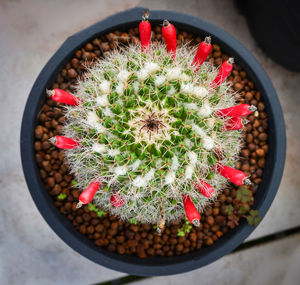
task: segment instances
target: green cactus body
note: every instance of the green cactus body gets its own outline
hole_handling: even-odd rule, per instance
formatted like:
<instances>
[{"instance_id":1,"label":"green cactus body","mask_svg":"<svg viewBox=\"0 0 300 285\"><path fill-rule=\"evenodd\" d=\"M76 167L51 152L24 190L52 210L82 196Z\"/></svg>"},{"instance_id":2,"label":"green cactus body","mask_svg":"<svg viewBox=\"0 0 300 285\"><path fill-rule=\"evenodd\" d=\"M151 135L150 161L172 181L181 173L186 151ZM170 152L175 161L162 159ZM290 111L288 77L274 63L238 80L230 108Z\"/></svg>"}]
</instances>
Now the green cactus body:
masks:
<instances>
[{"instance_id":1,"label":"green cactus body","mask_svg":"<svg viewBox=\"0 0 300 285\"><path fill-rule=\"evenodd\" d=\"M181 194L188 194L200 212L217 196L227 181L212 169L212 165L216 163L216 150L222 153L221 163L232 166L238 156L241 142L241 131L223 131L222 127L226 119L214 115L215 110L235 105L234 95L225 81L214 91L210 91L208 86L218 72L209 62L204 63L197 72L190 66L195 52L186 47L178 48L175 60L170 59L163 44L151 48L146 54L140 52L140 46L134 46L116 51L90 68L84 79L78 82L76 94L83 101L77 106L66 106L67 119L64 128L64 135L81 141L82 147L66 150L67 160L80 188L85 189L94 178L101 177L102 183L92 203L124 220L133 219L140 222L158 223L163 216L167 222L185 217ZM193 186L199 179L210 184L215 190L215 196L207 199ZM124 201L122 207L111 206L110 199L112 194L119 194Z\"/></svg>"}]
</instances>

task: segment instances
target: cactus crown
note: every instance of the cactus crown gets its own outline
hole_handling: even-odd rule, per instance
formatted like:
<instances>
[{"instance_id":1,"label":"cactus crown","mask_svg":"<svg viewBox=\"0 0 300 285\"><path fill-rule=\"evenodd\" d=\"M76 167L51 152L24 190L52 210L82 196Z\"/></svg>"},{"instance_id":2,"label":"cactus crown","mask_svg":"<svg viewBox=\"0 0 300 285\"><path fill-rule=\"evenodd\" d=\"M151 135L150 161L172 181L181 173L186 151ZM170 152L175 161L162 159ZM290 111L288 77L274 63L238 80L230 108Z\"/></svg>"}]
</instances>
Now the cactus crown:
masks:
<instances>
[{"instance_id":1,"label":"cactus crown","mask_svg":"<svg viewBox=\"0 0 300 285\"><path fill-rule=\"evenodd\" d=\"M107 210L125 220L134 219L141 222L158 223L162 218L167 221L184 218L182 195L188 193L199 212L218 195L226 180L212 168L217 159L226 165L233 165L239 152L241 140L241 131L224 131L223 126L228 118L215 116L215 110L234 105L235 99L228 83L224 82L215 90L209 89L209 84L217 74L217 70L209 62L205 62L197 72L191 65L195 52L184 46L176 50L176 57L173 61L166 51L164 45L151 46L147 53L142 53L139 46L132 46L114 51L109 56L90 67L84 79L79 79L75 95L83 100L76 106L66 106L66 122L64 128L64 135L80 140L82 147L66 150L67 159L79 185L83 190L96 178L100 178L102 182L93 202L102 209ZM194 186L197 181L209 183L215 190L215 197L205 198ZM124 202L122 207L115 207L109 202L112 194L120 196Z\"/></svg>"}]
</instances>

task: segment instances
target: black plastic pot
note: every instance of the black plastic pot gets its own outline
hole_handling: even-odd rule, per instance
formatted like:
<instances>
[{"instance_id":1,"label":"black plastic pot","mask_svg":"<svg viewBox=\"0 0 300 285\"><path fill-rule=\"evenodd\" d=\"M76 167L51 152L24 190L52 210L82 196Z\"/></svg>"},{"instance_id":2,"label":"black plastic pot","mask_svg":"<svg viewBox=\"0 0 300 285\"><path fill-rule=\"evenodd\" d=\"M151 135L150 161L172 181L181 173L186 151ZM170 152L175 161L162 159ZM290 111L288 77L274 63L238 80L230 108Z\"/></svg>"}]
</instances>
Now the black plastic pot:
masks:
<instances>
[{"instance_id":1,"label":"black plastic pot","mask_svg":"<svg viewBox=\"0 0 300 285\"><path fill-rule=\"evenodd\" d=\"M245 240L254 229L243 220L237 228L228 232L212 246L183 256L165 257L154 257L143 259L133 256L120 255L95 246L93 242L78 232L71 224L55 207L52 199L46 190L40 177L38 168L35 161L34 142L34 129L37 123L38 114L45 97L45 90L51 86L60 70L72 56L75 51L94 38L108 33L117 29L127 30L138 25L144 8L138 7L112 16L68 38L44 67L33 86L26 105L22 122L21 137L21 152L23 169L27 184L33 199L40 212L46 221L62 240L75 250L92 261L109 268L131 274L148 276L177 274L195 269L210 263L230 252ZM269 152L263 176L263 180L256 194L254 208L259 210L261 216L265 215L271 204L278 189L284 167L286 144L284 120L279 101L272 84L260 65L244 46L224 31L195 17L175 12L154 10L150 12L152 26L162 23L162 19L168 19L179 29L202 36L211 35L214 43L219 44L224 52L234 57L237 63L241 65L262 95L268 115Z\"/></svg>"}]
</instances>

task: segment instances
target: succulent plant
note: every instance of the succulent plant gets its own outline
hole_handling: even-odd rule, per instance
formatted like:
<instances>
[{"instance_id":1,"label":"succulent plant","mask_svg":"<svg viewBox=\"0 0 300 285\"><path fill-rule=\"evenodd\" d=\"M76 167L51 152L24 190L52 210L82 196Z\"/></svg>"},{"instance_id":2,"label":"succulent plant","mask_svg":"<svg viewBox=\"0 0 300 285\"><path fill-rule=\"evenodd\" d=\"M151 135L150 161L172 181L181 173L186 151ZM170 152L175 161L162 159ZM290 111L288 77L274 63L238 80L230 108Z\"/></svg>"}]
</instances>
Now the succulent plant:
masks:
<instances>
[{"instance_id":1,"label":"succulent plant","mask_svg":"<svg viewBox=\"0 0 300 285\"><path fill-rule=\"evenodd\" d=\"M64 135L50 139L57 147L64 148L71 172L75 175L78 188L87 190L82 192L78 206L89 203L93 199L94 205L123 219L158 224L158 228L163 228L165 222L186 217L195 225L199 225L200 212L215 199L228 179L239 185L249 183L245 174L232 168L238 156L242 140L242 126L241 117L256 109L246 104L235 106L235 96L225 79L232 69L232 59L224 62L220 70L208 62L203 62L211 49L210 38L201 43L197 52L185 46L174 50L174 38L171 51L163 44L151 46L143 35L144 46L133 46L118 48L108 56L90 67L84 77L78 80L76 90L73 95L58 89L48 92L54 100L68 104L65 108L65 116ZM149 23L146 16L140 25L140 34L146 33L141 28L145 26L149 35ZM167 29L163 34L167 42L174 36L175 27L169 35ZM170 23L164 20L164 27L169 28Z\"/></svg>"}]
</instances>

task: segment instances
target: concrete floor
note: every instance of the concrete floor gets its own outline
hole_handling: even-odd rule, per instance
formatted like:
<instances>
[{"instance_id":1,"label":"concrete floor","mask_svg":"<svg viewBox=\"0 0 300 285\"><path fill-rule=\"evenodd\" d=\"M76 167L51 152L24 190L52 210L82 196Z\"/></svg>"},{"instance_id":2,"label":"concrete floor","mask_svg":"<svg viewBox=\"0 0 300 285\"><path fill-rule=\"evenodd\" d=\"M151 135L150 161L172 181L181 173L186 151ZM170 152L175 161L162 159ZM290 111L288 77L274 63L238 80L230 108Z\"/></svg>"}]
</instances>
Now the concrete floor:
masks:
<instances>
[{"instance_id":1,"label":"concrete floor","mask_svg":"<svg viewBox=\"0 0 300 285\"><path fill-rule=\"evenodd\" d=\"M264 285L276 284L285 285L294 285L299 284L300 276L299 270L300 254L300 234L278 241L267 243L267 244L225 256L225 257L203 268L187 273L163 277L152 278L140 281L135 284L140 285L147 285L156 284L171 285L194 284L209 285L213 284L232 285L251 285L255 284Z\"/></svg>"},{"instance_id":2,"label":"concrete floor","mask_svg":"<svg viewBox=\"0 0 300 285\"><path fill-rule=\"evenodd\" d=\"M0 284L91 284L117 278L125 275L97 265L79 255L62 242L53 232L39 214L29 194L24 180L20 162L19 147L19 136L22 113L31 87L40 70L51 56L68 36L116 12L136 6L143 6L152 9L165 9L174 10L197 16L218 26L230 33L240 41L251 51L268 73L275 87L281 102L285 117L287 132L287 159L283 179L278 193L267 215L248 240L260 237L283 230L299 226L300 210L299 204L300 166L299 142L300 132L297 124L300 120L299 104L300 74L291 72L281 67L268 58L256 44L250 34L244 18L236 11L231 0L201 0L180 1L136 0L128 1L116 0L88 1L70 0L52 1L24 0L1 0L0 5L0 64L1 68L0 79L0 115L1 125L0 148L0 202ZM204 268L176 277L157 278L138 282L143 285L154 281L158 284L178 284L187 281L199 282L201 276L203 284L282 284L293 284L299 274L294 267L299 258L299 234L264 246L252 248L226 257Z\"/></svg>"}]
</instances>

